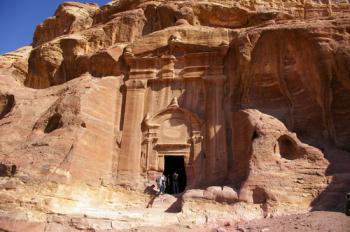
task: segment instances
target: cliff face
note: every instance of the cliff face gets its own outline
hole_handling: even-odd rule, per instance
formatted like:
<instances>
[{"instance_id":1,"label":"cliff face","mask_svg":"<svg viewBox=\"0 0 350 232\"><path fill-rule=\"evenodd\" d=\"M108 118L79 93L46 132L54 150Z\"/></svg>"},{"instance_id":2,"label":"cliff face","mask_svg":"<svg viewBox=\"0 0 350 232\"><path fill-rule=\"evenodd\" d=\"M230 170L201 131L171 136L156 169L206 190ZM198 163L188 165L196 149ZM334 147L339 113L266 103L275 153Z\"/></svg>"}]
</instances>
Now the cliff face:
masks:
<instances>
[{"instance_id":1,"label":"cliff face","mask_svg":"<svg viewBox=\"0 0 350 232\"><path fill-rule=\"evenodd\" d=\"M350 185L350 5L345 1L152 1L141 0L134 1L111 1L104 6L71 2L60 5L54 16L47 19L36 28L32 45L0 56L0 210L3 218L47 223L51 228L92 229L96 214L109 220L105 229L116 229L152 224L193 223L202 224L304 212L311 209L343 210L344 196ZM155 208L160 210L174 207L182 210L175 220L172 215L157 221L144 217L150 212L145 212L134 219L124 219L135 209L143 210L148 203L155 177L162 172L169 174L175 170L182 170L181 188L185 190L181 197L165 199L165 204L155 201ZM88 219L71 224L67 218L76 213L88 214ZM12 227L5 221L0 221L4 229ZM109 214L115 211L121 212L118 217Z\"/></svg>"}]
</instances>

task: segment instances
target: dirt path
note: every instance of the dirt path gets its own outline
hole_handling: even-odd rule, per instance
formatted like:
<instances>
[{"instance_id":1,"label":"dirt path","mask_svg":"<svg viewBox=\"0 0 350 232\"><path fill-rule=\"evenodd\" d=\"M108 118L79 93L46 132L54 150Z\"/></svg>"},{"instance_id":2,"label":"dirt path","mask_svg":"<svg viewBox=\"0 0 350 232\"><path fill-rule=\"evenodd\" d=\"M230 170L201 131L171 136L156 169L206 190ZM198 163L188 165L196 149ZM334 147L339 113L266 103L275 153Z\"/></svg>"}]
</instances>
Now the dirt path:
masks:
<instances>
[{"instance_id":1,"label":"dirt path","mask_svg":"<svg viewBox=\"0 0 350 232\"><path fill-rule=\"evenodd\" d=\"M313 231L328 232L350 232L350 217L338 212L333 212L317 211L312 213L293 215L285 216L281 217L257 220L236 225L236 226L228 228L226 231L257 232L309 232Z\"/></svg>"},{"instance_id":2,"label":"dirt path","mask_svg":"<svg viewBox=\"0 0 350 232\"><path fill-rule=\"evenodd\" d=\"M344 213L334 212L318 211L305 214L290 215L273 218L269 218L238 223L234 225L228 225L220 227L216 227L210 228L210 226L203 227L201 226L182 226L178 225L159 227L143 227L126 230L121 231L124 232L198 232L312 232L316 231L323 232L350 232L350 216L346 216Z\"/></svg>"}]
</instances>

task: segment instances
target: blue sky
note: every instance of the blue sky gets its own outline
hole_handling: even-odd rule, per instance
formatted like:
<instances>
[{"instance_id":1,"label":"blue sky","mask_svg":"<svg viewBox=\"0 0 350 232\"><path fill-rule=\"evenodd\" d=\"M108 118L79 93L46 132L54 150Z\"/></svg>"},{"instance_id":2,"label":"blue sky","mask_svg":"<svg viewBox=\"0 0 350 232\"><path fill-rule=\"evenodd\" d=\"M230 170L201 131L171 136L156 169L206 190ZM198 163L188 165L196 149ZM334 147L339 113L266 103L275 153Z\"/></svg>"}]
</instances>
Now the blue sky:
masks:
<instances>
[{"instance_id":1,"label":"blue sky","mask_svg":"<svg viewBox=\"0 0 350 232\"><path fill-rule=\"evenodd\" d=\"M37 25L49 16L53 16L56 9L65 0L0 0L0 33L1 31L0 40L0 54L15 50L26 45L31 44L34 31ZM79 0L79 2L95 2L101 6L112 0Z\"/></svg>"}]
</instances>

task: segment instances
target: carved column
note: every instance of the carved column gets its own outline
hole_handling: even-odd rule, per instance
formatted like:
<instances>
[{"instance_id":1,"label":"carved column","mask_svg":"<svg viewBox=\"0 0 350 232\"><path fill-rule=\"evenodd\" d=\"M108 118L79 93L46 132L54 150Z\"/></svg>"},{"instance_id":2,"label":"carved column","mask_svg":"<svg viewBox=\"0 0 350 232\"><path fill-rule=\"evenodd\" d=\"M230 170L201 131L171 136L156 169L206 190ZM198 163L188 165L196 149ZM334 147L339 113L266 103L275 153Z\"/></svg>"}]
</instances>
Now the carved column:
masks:
<instances>
[{"instance_id":1,"label":"carved column","mask_svg":"<svg viewBox=\"0 0 350 232\"><path fill-rule=\"evenodd\" d=\"M191 152L189 164L192 169L193 173L193 178L192 182L187 181L187 185L190 187L194 187L198 184L204 179L204 175L203 175L205 168L202 164L202 158L203 160L202 151L202 145L203 135L202 137L200 131L194 131L193 130L191 140L190 138L191 144Z\"/></svg>"},{"instance_id":2,"label":"carved column","mask_svg":"<svg viewBox=\"0 0 350 232\"><path fill-rule=\"evenodd\" d=\"M142 123L144 107L144 97L147 80L143 80L131 79L126 82L127 92L126 97L125 112L124 119L122 140L121 145L121 149L119 157L118 172L118 181L125 183L130 183L130 181L134 182L139 177L140 173L141 140L142 138L141 123Z\"/></svg>"},{"instance_id":3,"label":"carved column","mask_svg":"<svg viewBox=\"0 0 350 232\"><path fill-rule=\"evenodd\" d=\"M206 84L207 95L206 100L206 115L207 123L206 146L206 172L207 180L216 180L221 179L226 177L227 171L227 160L226 133L224 116L223 97L225 75L208 75L203 78L205 80Z\"/></svg>"}]
</instances>

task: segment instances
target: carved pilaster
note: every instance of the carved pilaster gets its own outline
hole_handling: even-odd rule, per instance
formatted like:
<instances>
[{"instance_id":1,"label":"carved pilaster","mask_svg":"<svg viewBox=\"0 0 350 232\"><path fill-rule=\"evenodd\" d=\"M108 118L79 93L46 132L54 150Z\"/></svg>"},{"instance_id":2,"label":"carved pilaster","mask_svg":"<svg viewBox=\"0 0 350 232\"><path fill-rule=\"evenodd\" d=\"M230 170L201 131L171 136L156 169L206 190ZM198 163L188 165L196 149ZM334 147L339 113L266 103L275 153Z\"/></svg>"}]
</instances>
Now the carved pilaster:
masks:
<instances>
[{"instance_id":1,"label":"carved pilaster","mask_svg":"<svg viewBox=\"0 0 350 232\"><path fill-rule=\"evenodd\" d=\"M193 187L200 183L205 175L202 175L203 172L204 174L205 166L202 165L203 158L202 154L202 144L204 137L202 136L200 131L192 131L192 135L190 139L189 138L191 145L191 152L189 160L189 168L187 169L191 170L191 174L194 178L191 178L192 182L188 182L188 186L192 186Z\"/></svg>"},{"instance_id":2,"label":"carved pilaster","mask_svg":"<svg viewBox=\"0 0 350 232\"><path fill-rule=\"evenodd\" d=\"M118 180L124 184L128 184L135 183L135 178L138 178L140 173L141 142L142 133L141 130L141 124L143 119L144 101L144 97L146 85L147 81L135 79L131 79L125 82L127 89L124 120L122 141L121 144L121 149L119 158L118 173Z\"/></svg>"},{"instance_id":3,"label":"carved pilaster","mask_svg":"<svg viewBox=\"0 0 350 232\"><path fill-rule=\"evenodd\" d=\"M161 78L164 79L171 79L175 78L175 65L176 57L172 55L168 56L166 56L162 57L162 61L161 74Z\"/></svg>"},{"instance_id":4,"label":"carved pilaster","mask_svg":"<svg viewBox=\"0 0 350 232\"><path fill-rule=\"evenodd\" d=\"M206 175L209 180L212 179L224 178L227 173L227 157L226 136L226 132L224 116L223 97L225 75L208 75L203 77L206 83L207 97L206 108L207 126L206 153Z\"/></svg>"}]
</instances>

